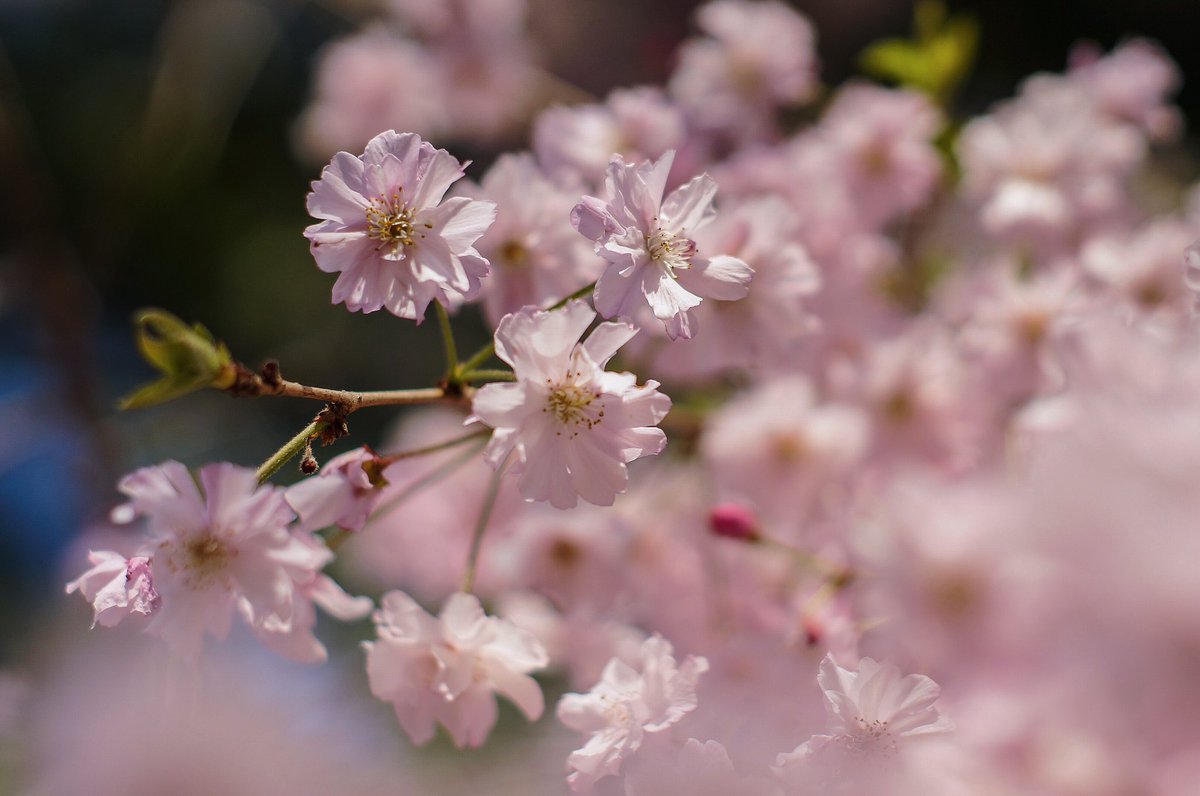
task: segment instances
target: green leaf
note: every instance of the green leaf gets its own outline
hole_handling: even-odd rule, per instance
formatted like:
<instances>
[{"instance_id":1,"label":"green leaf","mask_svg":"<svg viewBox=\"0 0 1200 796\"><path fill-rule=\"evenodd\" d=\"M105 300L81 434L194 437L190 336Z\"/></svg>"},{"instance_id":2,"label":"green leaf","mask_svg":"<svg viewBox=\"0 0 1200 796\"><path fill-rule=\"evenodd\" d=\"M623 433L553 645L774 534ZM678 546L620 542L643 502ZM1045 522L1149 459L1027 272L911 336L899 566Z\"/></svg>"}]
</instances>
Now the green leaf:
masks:
<instances>
[{"instance_id":1,"label":"green leaf","mask_svg":"<svg viewBox=\"0 0 1200 796\"><path fill-rule=\"evenodd\" d=\"M941 104L947 104L967 76L974 62L978 43L978 26L974 19L963 16L948 16L946 5L938 0L923 0L916 4L914 12L914 39L887 39L869 46L859 58L863 69L872 76L923 92Z\"/></svg>"},{"instance_id":2,"label":"green leaf","mask_svg":"<svg viewBox=\"0 0 1200 796\"><path fill-rule=\"evenodd\" d=\"M236 369L229 351L223 344L217 342L210 332L200 324L189 326L174 315L160 309L144 309L135 314L135 333L137 346L144 359L161 372L161 378L139 388L120 402L121 409L141 408L168 401L193 391L209 386L224 388L231 386L236 375Z\"/></svg>"}]
</instances>

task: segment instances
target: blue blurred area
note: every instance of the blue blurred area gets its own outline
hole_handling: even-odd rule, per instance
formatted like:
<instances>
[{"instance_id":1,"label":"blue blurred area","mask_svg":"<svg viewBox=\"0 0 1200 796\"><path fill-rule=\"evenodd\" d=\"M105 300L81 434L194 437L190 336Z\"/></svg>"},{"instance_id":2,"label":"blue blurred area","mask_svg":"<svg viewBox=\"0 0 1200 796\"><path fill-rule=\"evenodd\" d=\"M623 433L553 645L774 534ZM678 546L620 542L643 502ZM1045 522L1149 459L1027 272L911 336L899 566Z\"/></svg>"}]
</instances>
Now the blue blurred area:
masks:
<instances>
[{"instance_id":1,"label":"blue blurred area","mask_svg":"<svg viewBox=\"0 0 1200 796\"><path fill-rule=\"evenodd\" d=\"M49 363L40 355L31 325L12 313L0 320L0 412L4 429L0 436L0 566L2 570L4 598L18 599L30 589L48 590L62 552L76 534L85 514L79 466L86 459L89 447L84 428L72 417L62 401L59 380Z\"/></svg>"}]
</instances>

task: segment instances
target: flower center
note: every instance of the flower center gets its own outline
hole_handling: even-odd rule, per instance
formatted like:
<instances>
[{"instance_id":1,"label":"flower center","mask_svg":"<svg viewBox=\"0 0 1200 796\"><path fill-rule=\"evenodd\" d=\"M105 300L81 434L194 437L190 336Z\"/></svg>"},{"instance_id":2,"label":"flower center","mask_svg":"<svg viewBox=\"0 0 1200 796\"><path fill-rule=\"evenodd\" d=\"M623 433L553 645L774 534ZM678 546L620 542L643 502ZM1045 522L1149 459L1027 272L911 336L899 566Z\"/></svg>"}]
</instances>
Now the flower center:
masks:
<instances>
[{"instance_id":1,"label":"flower center","mask_svg":"<svg viewBox=\"0 0 1200 796\"><path fill-rule=\"evenodd\" d=\"M646 246L651 259L663 265L673 278L675 269L687 269L690 265L690 260L697 252L697 245L693 240L678 236L660 228L656 228L652 234L646 237Z\"/></svg>"},{"instance_id":2,"label":"flower center","mask_svg":"<svg viewBox=\"0 0 1200 796\"><path fill-rule=\"evenodd\" d=\"M560 384L552 385L543 411L551 414L561 424L568 427L571 437L577 436L583 428L590 429L599 424L605 415L602 406L593 405L600 396L599 392L568 380ZM563 432L559 430L555 434L561 436ZM575 375L569 372L568 377Z\"/></svg>"},{"instance_id":3,"label":"flower center","mask_svg":"<svg viewBox=\"0 0 1200 796\"><path fill-rule=\"evenodd\" d=\"M502 261L509 266L515 268L520 268L528 264L529 256L529 252L525 245L520 241L516 240L510 240L502 246L500 251Z\"/></svg>"},{"instance_id":4,"label":"flower center","mask_svg":"<svg viewBox=\"0 0 1200 796\"><path fill-rule=\"evenodd\" d=\"M169 570L182 575L183 581L189 587L197 590L207 588L211 583L224 575L230 560L237 556L237 550L229 546L226 542L209 532L204 533L177 544L173 542L165 542L159 547L165 554L163 558Z\"/></svg>"},{"instance_id":5,"label":"flower center","mask_svg":"<svg viewBox=\"0 0 1200 796\"><path fill-rule=\"evenodd\" d=\"M401 246L413 246L414 223L412 210L401 199L399 193L393 193L390 198L381 196L373 200L366 213L368 227L367 234L369 238L379 241L377 250L389 248L393 254L397 253Z\"/></svg>"},{"instance_id":6,"label":"flower center","mask_svg":"<svg viewBox=\"0 0 1200 796\"><path fill-rule=\"evenodd\" d=\"M869 722L861 717L856 717L857 728L854 733L841 736L843 743L851 750L856 752L895 753L898 748L895 738L889 728L887 721L876 720Z\"/></svg>"}]
</instances>

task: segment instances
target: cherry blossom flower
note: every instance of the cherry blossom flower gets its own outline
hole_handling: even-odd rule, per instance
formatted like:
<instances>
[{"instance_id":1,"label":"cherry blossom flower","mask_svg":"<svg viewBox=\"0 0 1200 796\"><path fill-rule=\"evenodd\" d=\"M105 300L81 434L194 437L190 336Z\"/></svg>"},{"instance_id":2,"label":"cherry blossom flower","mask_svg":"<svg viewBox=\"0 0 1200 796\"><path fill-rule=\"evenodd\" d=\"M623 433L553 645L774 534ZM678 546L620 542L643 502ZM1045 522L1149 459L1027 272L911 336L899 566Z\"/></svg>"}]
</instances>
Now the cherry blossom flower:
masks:
<instances>
[{"instance_id":1,"label":"cherry blossom flower","mask_svg":"<svg viewBox=\"0 0 1200 796\"><path fill-rule=\"evenodd\" d=\"M390 130L372 138L361 157L339 151L309 193L307 205L310 214L322 221L305 229L319 269L340 274L333 288L333 303L344 303L350 311L374 312L383 307L397 316L421 321L430 302L436 300L449 309L476 296L490 265L472 246L494 220L496 209L492 202L456 197L442 201L447 188L463 175L463 165L444 150L437 149L414 133L399 134Z\"/></svg>"},{"instance_id":2,"label":"cherry blossom flower","mask_svg":"<svg viewBox=\"0 0 1200 796\"><path fill-rule=\"evenodd\" d=\"M561 180L581 180L589 186L601 184L613 153L620 154L628 161L658 158L668 151L684 146L686 127L682 111L658 88L644 86L613 90L603 104L550 107L536 118L532 132L532 147L542 167ZM673 176L678 172L682 159L675 166Z\"/></svg>"},{"instance_id":3,"label":"cherry blossom flower","mask_svg":"<svg viewBox=\"0 0 1200 796\"><path fill-rule=\"evenodd\" d=\"M1125 314L1162 319L1186 316L1190 297L1187 287L1179 277L1179 257L1195 235L1191 226L1173 218L1160 218L1127 235L1106 234L1095 237L1082 249L1082 270L1104 285L1122 306Z\"/></svg>"},{"instance_id":4,"label":"cherry blossom flower","mask_svg":"<svg viewBox=\"0 0 1200 796\"><path fill-rule=\"evenodd\" d=\"M131 613L150 615L160 606L162 600L155 588L149 557L137 556L130 559L111 551L90 551L88 558L94 566L77 579L66 585L66 593L70 594L77 590L94 606L95 613L92 626L99 624L106 627L114 626Z\"/></svg>"},{"instance_id":5,"label":"cherry blossom flower","mask_svg":"<svg viewBox=\"0 0 1200 796\"><path fill-rule=\"evenodd\" d=\"M699 676L708 669L707 659L689 655L681 664L677 664L671 644L656 634L642 644L641 672L615 658L606 666L601 679L588 694L569 693L563 696L557 707L557 718L569 728L591 734L584 746L569 755L568 764L572 771L567 780L574 791L585 790L602 777L619 773L622 761L639 749L646 734L662 732L676 723L697 707L696 686Z\"/></svg>"},{"instance_id":6,"label":"cherry blossom flower","mask_svg":"<svg viewBox=\"0 0 1200 796\"><path fill-rule=\"evenodd\" d=\"M702 256L692 235L716 217L712 204L718 185L704 173L662 198L674 158L673 150L653 162L628 164L617 154L609 163L603 198L586 195L570 214L575 229L595 243L595 250L610 264L597 283L594 298L597 309L604 318L629 317L646 301L672 339L693 337L696 325L690 312L704 297L733 301L746 296L753 271L742 260L726 255Z\"/></svg>"},{"instance_id":7,"label":"cherry blossom flower","mask_svg":"<svg viewBox=\"0 0 1200 796\"><path fill-rule=\"evenodd\" d=\"M571 230L566 222L577 195L557 186L541 170L528 153L502 155L487 173L480 186L467 186L468 195L495 201L498 207L496 221L476 244L478 250L493 266L491 275L484 284L483 297L485 313L494 325L506 314L520 310L525 305L548 306L595 280L603 266L595 259L587 243Z\"/></svg>"},{"instance_id":8,"label":"cherry blossom flower","mask_svg":"<svg viewBox=\"0 0 1200 796\"><path fill-rule=\"evenodd\" d=\"M679 66L670 82L671 91L694 116L697 124L734 135L742 140L762 137L775 129L772 114L777 106L793 105L813 98L818 86L814 31L806 18L782 2L747 2L743 0L716 0L701 7L697 13L698 26L713 38L690 40L680 49Z\"/></svg>"},{"instance_id":9,"label":"cherry blossom flower","mask_svg":"<svg viewBox=\"0 0 1200 796\"><path fill-rule=\"evenodd\" d=\"M320 52L315 70L313 98L300 120L297 131L297 146L317 164L339 150L358 150L382 129L397 128L414 131L424 136L434 136L448 127L447 107L436 92L407 90L410 85L431 85L439 80L439 72L427 48L417 42L399 38L382 25L375 25L356 35L333 42ZM405 82L395 80L397 74L405 75Z\"/></svg>"},{"instance_id":10,"label":"cherry blossom flower","mask_svg":"<svg viewBox=\"0 0 1200 796\"><path fill-rule=\"evenodd\" d=\"M315 622L314 601L344 620L361 616L370 610L370 600L351 598L319 571L334 558L330 550L309 535L290 531L288 525L295 518L279 489L258 485L254 470L223 463L207 465L199 473L200 488L184 465L173 461L139 470L123 479L119 488L132 499L113 513L125 521L140 515L147 517L150 537L143 549L126 563L121 575L116 553L92 554L96 567L71 585L97 601L97 622L114 625L121 617L110 613L112 607L154 615L146 631L163 638L172 649L186 659L198 656L206 635L222 638L229 632L235 610L252 627L263 643L290 658L308 662L325 660L325 649L311 633ZM97 591L96 582L106 576L111 580ZM121 578L128 591L121 605Z\"/></svg>"},{"instance_id":11,"label":"cherry blossom flower","mask_svg":"<svg viewBox=\"0 0 1200 796\"><path fill-rule=\"evenodd\" d=\"M732 371L772 372L793 363L812 341L819 325L807 306L822 286L821 274L803 246L797 241L794 209L776 196L737 202L695 236L701 250L728 252L753 268L754 279L747 297L735 301L707 300L693 311L693 317L707 332L694 340L678 340L674 345L662 346L662 331L650 329L631 344L650 355L654 373L671 380L697 380Z\"/></svg>"},{"instance_id":12,"label":"cherry blossom flower","mask_svg":"<svg viewBox=\"0 0 1200 796\"><path fill-rule=\"evenodd\" d=\"M709 418L700 447L704 459L710 464L723 496L746 501L759 513L765 535L791 537L801 526L811 535L812 519L830 499L833 486L853 474L867 449L871 433L865 414L845 403L819 402L814 386L800 375L761 383L752 390L733 399Z\"/></svg>"},{"instance_id":13,"label":"cherry blossom flower","mask_svg":"<svg viewBox=\"0 0 1200 796\"><path fill-rule=\"evenodd\" d=\"M1165 104L1166 98L1177 91L1182 79L1176 66L1157 44L1144 39L1133 39L1122 44L1104 57L1094 44L1085 43L1074 47L1070 55L1071 67L1067 80L1084 88L1102 112L1118 120L1136 125L1155 141L1170 140L1177 136L1182 127L1182 120L1178 109Z\"/></svg>"},{"instance_id":14,"label":"cherry blossom flower","mask_svg":"<svg viewBox=\"0 0 1200 796\"><path fill-rule=\"evenodd\" d=\"M887 781L895 772L896 758L919 737L949 732L953 724L940 713L935 704L940 694L938 685L923 675L902 676L896 667L863 657L856 671L843 669L828 654L821 662L818 682L824 694L828 715L827 734L817 735L794 750L777 758L776 770L786 781L831 787L835 793L872 792L852 789L851 783Z\"/></svg>"},{"instance_id":15,"label":"cherry blossom flower","mask_svg":"<svg viewBox=\"0 0 1200 796\"><path fill-rule=\"evenodd\" d=\"M855 213L864 217L861 222L872 227L878 227L902 214L916 209L927 201L942 171L942 161L932 142L944 124L939 111L925 96L911 91L889 90L865 84L851 84L841 90L821 121L819 135L828 146L830 156L837 159L844 183L842 188L851 199Z\"/></svg>"},{"instance_id":16,"label":"cherry blossom flower","mask_svg":"<svg viewBox=\"0 0 1200 796\"><path fill-rule=\"evenodd\" d=\"M953 724L941 714L935 704L940 694L940 688L930 678L917 674L902 676L898 668L888 664L881 664L868 657L861 660L856 672L843 668L828 654L821 664L818 682L824 693L829 713L828 729L834 738L844 738L849 742L895 749L906 738L919 735L946 732L953 728Z\"/></svg>"},{"instance_id":17,"label":"cherry blossom flower","mask_svg":"<svg viewBox=\"0 0 1200 796\"><path fill-rule=\"evenodd\" d=\"M475 395L472 418L496 429L484 456L497 469L516 451L519 490L527 500L548 501L556 508L573 508L579 497L598 505L612 505L617 494L625 490L628 480L626 464L643 456L659 454L665 444L665 434L655 426L669 410L670 399L658 392L654 380L638 387L634 374L609 372L602 369L617 350L637 332L629 323L601 323L583 343L576 342L596 316L583 302L574 301L553 313L529 307L503 318L495 335L497 356L514 367L517 383L487 384Z\"/></svg>"},{"instance_id":18,"label":"cherry blossom flower","mask_svg":"<svg viewBox=\"0 0 1200 796\"><path fill-rule=\"evenodd\" d=\"M428 743L438 723L445 727L458 747L481 746L498 718L493 691L508 697L530 721L536 720L544 710L543 692L529 673L547 666L547 652L532 634L500 618L486 616L476 596L456 592L446 602L436 619L402 591L387 592L374 616L379 640L363 644L367 654L367 672L372 693L378 698L392 703L400 724L415 744Z\"/></svg>"}]
</instances>

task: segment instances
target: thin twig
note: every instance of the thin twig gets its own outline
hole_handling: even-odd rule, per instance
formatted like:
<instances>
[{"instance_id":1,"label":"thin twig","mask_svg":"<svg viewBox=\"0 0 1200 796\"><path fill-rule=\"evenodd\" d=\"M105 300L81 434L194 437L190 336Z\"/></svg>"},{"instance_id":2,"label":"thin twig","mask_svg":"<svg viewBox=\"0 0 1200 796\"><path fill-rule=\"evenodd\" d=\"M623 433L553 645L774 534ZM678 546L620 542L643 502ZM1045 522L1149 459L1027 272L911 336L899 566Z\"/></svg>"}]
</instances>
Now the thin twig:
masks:
<instances>
[{"instance_id":1,"label":"thin twig","mask_svg":"<svg viewBox=\"0 0 1200 796\"><path fill-rule=\"evenodd\" d=\"M471 593L474 585L479 555L484 535L493 511L498 494L500 483L508 464L509 459L507 456L492 476L473 532L466 570L464 577L462 589L463 593Z\"/></svg>"},{"instance_id":2,"label":"thin twig","mask_svg":"<svg viewBox=\"0 0 1200 796\"><path fill-rule=\"evenodd\" d=\"M312 438L321 433L329 423L325 420L315 419L300 432L283 446L260 466L256 474L258 483L263 484L273 476L279 469L307 446Z\"/></svg>"}]
</instances>

